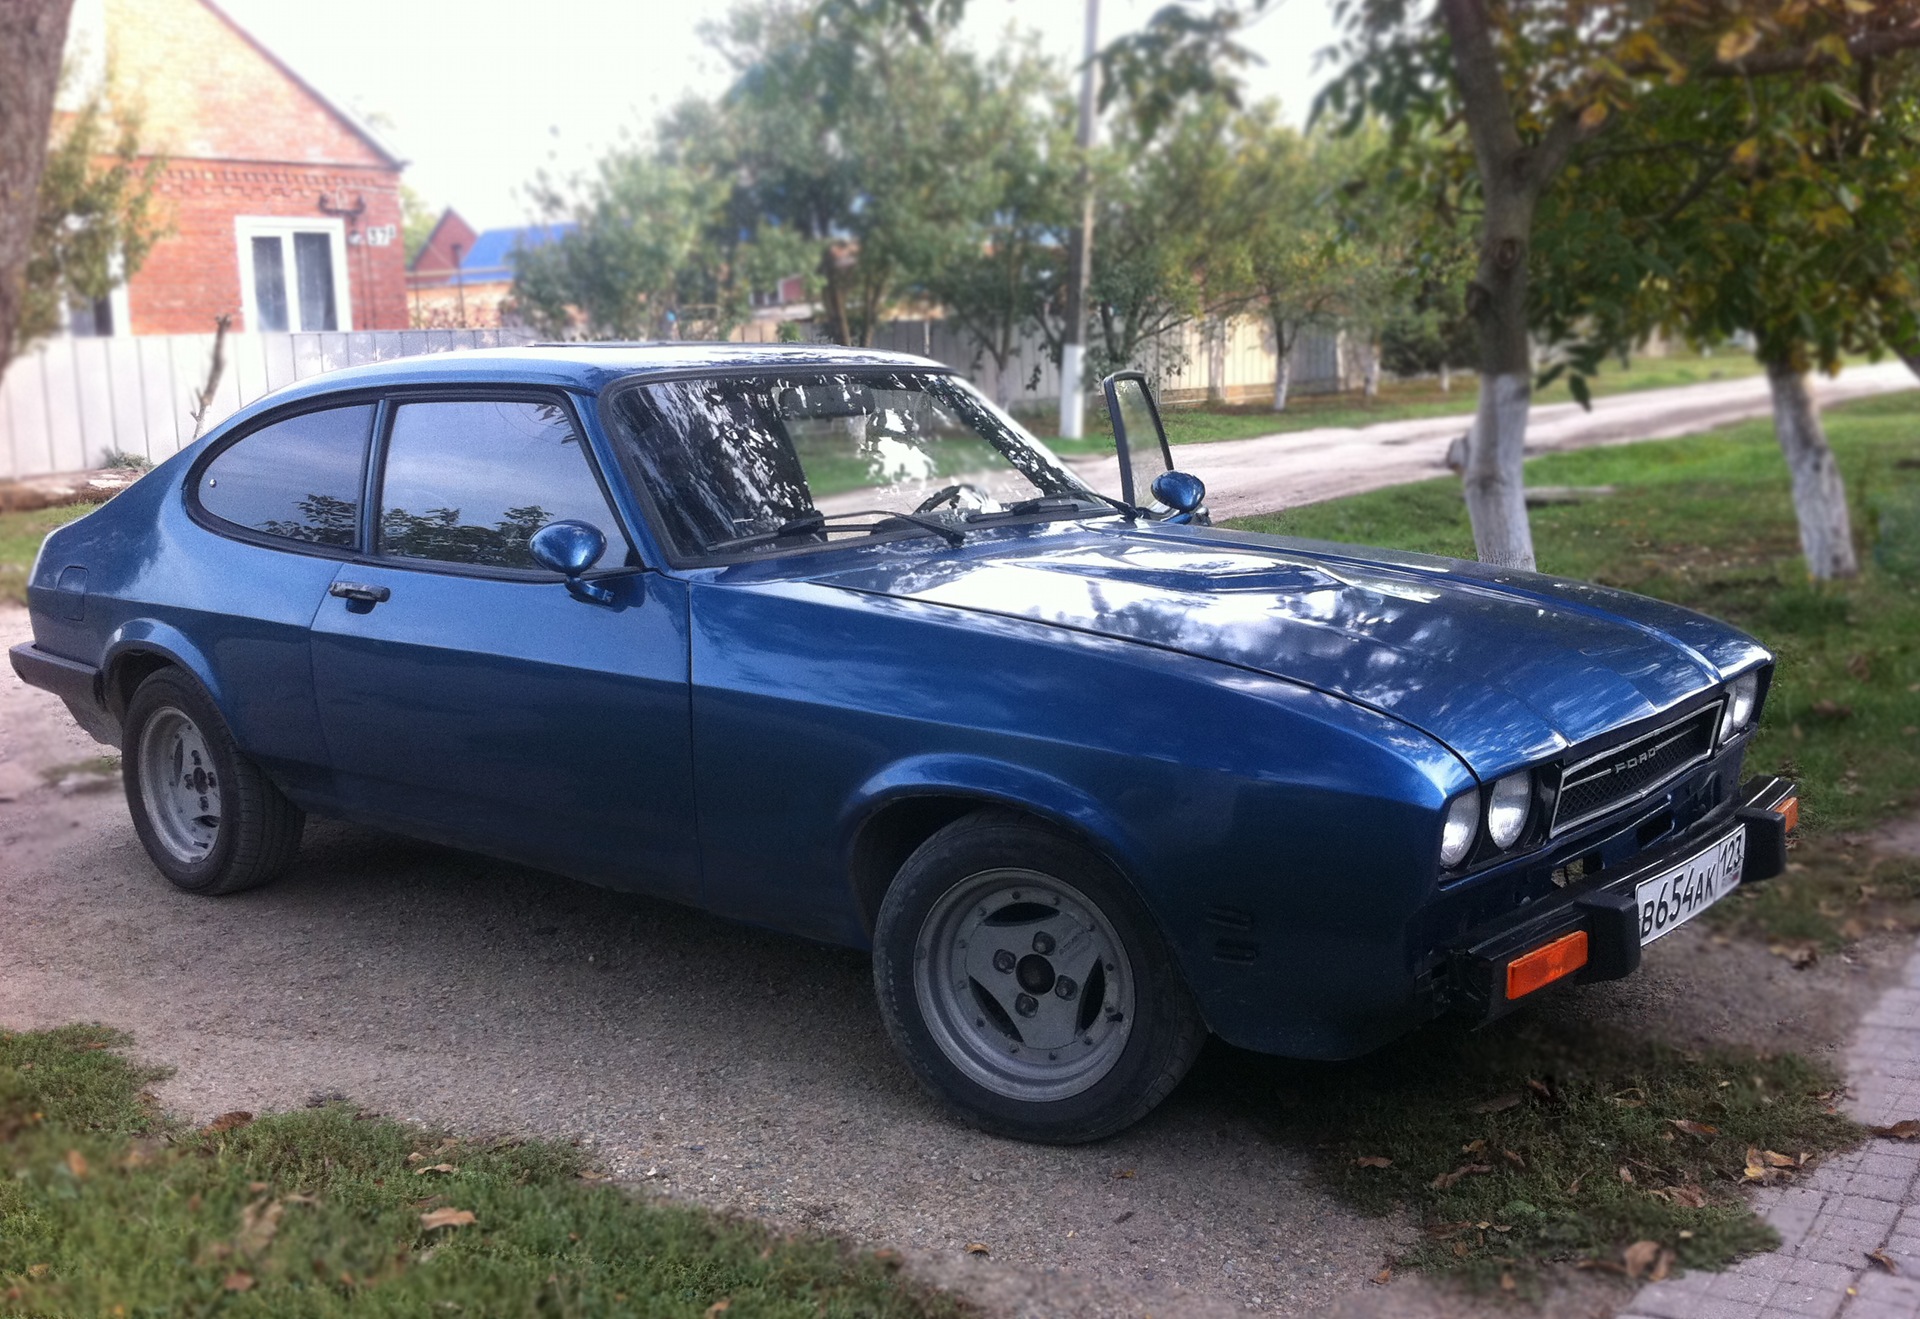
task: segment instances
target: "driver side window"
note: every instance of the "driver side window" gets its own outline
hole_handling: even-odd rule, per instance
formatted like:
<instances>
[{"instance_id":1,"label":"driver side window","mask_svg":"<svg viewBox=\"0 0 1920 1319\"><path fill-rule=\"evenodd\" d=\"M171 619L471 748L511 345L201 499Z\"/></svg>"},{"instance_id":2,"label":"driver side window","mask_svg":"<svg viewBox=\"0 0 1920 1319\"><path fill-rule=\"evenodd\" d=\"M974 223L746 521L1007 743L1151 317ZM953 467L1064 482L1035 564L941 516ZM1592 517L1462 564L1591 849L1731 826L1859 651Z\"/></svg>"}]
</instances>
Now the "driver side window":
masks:
<instances>
[{"instance_id":1,"label":"driver side window","mask_svg":"<svg viewBox=\"0 0 1920 1319\"><path fill-rule=\"evenodd\" d=\"M527 545L531 535L550 522L575 519L599 528L609 547L607 566L634 562L627 541L595 477L585 445L565 408L555 401L479 400L404 402L395 407L383 465L378 551L382 556L511 569L538 569Z\"/></svg>"}]
</instances>

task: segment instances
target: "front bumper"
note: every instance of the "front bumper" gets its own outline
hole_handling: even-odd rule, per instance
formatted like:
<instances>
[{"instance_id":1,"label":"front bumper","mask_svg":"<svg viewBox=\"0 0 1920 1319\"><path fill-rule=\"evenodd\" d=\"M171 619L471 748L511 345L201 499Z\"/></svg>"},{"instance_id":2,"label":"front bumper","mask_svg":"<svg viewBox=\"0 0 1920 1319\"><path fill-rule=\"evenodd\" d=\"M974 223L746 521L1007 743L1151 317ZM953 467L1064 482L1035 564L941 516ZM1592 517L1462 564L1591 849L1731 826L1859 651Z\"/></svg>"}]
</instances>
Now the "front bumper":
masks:
<instances>
[{"instance_id":1,"label":"front bumper","mask_svg":"<svg viewBox=\"0 0 1920 1319\"><path fill-rule=\"evenodd\" d=\"M1507 998L1507 968L1514 960L1582 931L1586 935L1586 962L1563 978L1569 984L1623 978L1640 965L1642 916L1635 896L1638 883L1674 867L1738 826L1746 831L1741 885L1774 877L1785 869L1788 838L1797 823L1797 789L1784 778L1761 778L1744 783L1733 810L1715 813L1680 840L1636 860L1632 868L1609 876L1590 887L1570 890L1544 903L1531 906L1515 918L1475 930L1448 956L1444 978L1443 1006L1489 1022L1508 1013L1520 1000Z\"/></svg>"}]
</instances>

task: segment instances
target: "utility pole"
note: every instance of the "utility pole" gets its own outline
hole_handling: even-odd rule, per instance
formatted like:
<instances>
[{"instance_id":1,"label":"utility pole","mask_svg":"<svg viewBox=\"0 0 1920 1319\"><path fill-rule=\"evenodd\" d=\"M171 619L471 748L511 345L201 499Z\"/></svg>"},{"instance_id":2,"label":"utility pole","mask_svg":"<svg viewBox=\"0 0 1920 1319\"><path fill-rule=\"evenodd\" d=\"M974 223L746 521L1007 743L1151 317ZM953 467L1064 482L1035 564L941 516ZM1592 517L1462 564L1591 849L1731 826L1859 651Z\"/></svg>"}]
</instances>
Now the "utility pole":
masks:
<instances>
[{"instance_id":1,"label":"utility pole","mask_svg":"<svg viewBox=\"0 0 1920 1319\"><path fill-rule=\"evenodd\" d=\"M1085 331L1095 212L1090 155L1096 139L1097 67L1099 0L1085 0L1085 52L1078 124L1078 143L1082 153L1080 180L1083 210L1079 224L1070 237L1065 323L1062 348L1059 432L1063 438L1080 438L1083 433Z\"/></svg>"}]
</instances>

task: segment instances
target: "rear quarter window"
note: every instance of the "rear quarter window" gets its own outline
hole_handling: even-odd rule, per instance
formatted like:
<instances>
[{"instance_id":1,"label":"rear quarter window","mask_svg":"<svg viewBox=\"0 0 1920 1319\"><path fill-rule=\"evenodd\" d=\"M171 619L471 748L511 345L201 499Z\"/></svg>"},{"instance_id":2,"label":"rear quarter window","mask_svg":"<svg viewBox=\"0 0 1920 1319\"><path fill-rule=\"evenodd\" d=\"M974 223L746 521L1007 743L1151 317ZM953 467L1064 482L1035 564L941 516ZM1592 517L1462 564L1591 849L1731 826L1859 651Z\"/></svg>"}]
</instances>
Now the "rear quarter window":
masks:
<instances>
[{"instance_id":1,"label":"rear quarter window","mask_svg":"<svg viewBox=\"0 0 1920 1319\"><path fill-rule=\"evenodd\" d=\"M255 532L299 543L349 549L356 543L366 455L375 411L371 403L301 413L257 429L219 451L201 473L195 494L202 509L217 519Z\"/></svg>"}]
</instances>

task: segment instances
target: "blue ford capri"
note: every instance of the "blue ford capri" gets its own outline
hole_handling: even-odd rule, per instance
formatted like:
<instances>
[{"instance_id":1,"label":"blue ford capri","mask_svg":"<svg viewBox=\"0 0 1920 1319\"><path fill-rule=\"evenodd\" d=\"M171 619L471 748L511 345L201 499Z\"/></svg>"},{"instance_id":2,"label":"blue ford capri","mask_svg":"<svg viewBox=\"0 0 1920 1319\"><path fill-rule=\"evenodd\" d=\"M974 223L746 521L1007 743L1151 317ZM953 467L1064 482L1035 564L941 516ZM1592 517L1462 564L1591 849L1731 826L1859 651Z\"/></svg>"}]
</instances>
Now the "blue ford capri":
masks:
<instances>
[{"instance_id":1,"label":"blue ford capri","mask_svg":"<svg viewBox=\"0 0 1920 1319\"><path fill-rule=\"evenodd\" d=\"M217 896L259 885L293 863L307 813L346 818L871 952L882 1020L914 1073L958 1117L1000 1134L1061 1143L1099 1138L1140 1119L1176 1086L1209 1032L1245 1048L1319 1060L1359 1055L1445 1012L1492 1020L1545 986L1629 975L1645 947L1733 889L1780 871L1798 803L1790 783L1740 778L1743 753L1766 697L1772 657L1737 630L1680 608L1583 583L1462 562L1228 531L1206 525L1201 481L1175 471L1143 379L1106 382L1121 459L1119 492L1096 490L950 370L917 357L813 346L553 346L410 359L327 374L259 400L100 509L48 537L28 587L35 640L11 652L21 678L59 694L90 734L121 749L132 823L157 868L183 891Z\"/></svg>"}]
</instances>

